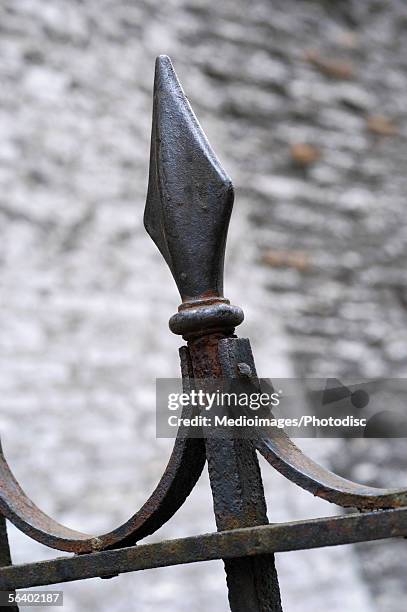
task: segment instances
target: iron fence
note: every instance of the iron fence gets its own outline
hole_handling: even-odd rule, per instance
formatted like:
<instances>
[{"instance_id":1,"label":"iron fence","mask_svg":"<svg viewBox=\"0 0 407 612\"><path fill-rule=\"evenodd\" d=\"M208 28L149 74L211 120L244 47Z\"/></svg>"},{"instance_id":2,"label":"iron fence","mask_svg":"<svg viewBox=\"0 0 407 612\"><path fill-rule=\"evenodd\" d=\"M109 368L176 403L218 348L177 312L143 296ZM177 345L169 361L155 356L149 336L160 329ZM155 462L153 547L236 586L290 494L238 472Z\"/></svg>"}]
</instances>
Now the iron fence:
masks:
<instances>
[{"instance_id":1,"label":"iron fence","mask_svg":"<svg viewBox=\"0 0 407 612\"><path fill-rule=\"evenodd\" d=\"M191 438L186 430L176 440L167 466L155 490L140 509L126 522L111 532L96 536L78 532L63 526L42 512L21 489L0 448L0 590L11 590L62 583L96 577L109 578L123 573L158 567L216 559L224 559L231 611L275 612L282 609L274 553L387 538L407 536L407 490L378 489L357 484L331 473L307 456L283 433L246 439L210 436ZM187 344L180 349L181 370L185 390L191 389L197 380L230 379L248 379L256 385L257 375L249 341L235 336L235 328L243 321L243 312L223 297L223 263L227 231L233 203L233 186L211 148L184 94L168 57L160 56L156 61L149 185L144 219L146 228L169 266L183 300L178 311L170 320L170 329L184 338ZM347 515L269 525L257 453L261 453L269 464L291 481L313 494L337 505L358 510ZM140 540L156 531L176 513L194 487L207 461L218 532L152 544L136 545ZM72 552L74 556L20 565L12 565L6 529L6 519L33 539L57 550ZM192 415L192 406L185 406L184 416Z\"/></svg>"}]
</instances>

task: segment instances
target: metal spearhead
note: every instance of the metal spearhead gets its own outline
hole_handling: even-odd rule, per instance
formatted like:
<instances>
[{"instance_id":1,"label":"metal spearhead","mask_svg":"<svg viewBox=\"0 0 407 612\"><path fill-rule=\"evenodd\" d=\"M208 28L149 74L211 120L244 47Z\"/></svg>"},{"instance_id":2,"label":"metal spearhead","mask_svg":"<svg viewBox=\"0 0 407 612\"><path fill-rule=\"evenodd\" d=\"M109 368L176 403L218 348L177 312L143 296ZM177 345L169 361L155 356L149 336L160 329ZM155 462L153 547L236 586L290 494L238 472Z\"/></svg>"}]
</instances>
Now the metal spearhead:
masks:
<instances>
[{"instance_id":1,"label":"metal spearhead","mask_svg":"<svg viewBox=\"0 0 407 612\"><path fill-rule=\"evenodd\" d=\"M170 329L177 334L182 334L185 338L220 331L229 335L243 319L243 312L223 297L223 269L226 238L234 197L233 186L213 151L180 85L170 60L167 56L160 56L156 59L149 181L144 219L145 227L167 262L183 300L178 312L170 320Z\"/></svg>"},{"instance_id":2,"label":"metal spearhead","mask_svg":"<svg viewBox=\"0 0 407 612\"><path fill-rule=\"evenodd\" d=\"M226 236L234 199L233 186L214 153L180 85L169 57L161 55L156 59L149 182L144 219L145 227L167 262L175 280L183 301L221 297L223 290L223 265Z\"/></svg>"}]
</instances>

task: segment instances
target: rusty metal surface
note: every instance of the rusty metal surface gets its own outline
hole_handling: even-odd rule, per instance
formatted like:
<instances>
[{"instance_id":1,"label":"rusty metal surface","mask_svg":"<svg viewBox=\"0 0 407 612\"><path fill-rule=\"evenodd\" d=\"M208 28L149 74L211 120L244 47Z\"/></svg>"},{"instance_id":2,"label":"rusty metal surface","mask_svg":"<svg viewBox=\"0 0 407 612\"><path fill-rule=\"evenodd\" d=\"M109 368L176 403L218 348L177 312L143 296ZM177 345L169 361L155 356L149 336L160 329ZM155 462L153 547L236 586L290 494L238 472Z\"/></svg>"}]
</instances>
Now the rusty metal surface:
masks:
<instances>
[{"instance_id":1,"label":"rusty metal surface","mask_svg":"<svg viewBox=\"0 0 407 612\"><path fill-rule=\"evenodd\" d=\"M7 531L7 527L5 518L0 514L0 567L11 566L12 562L11 557L8 536ZM13 605L11 606L7 606L7 610L11 612L19 612L19 609L17 605ZM11 590L14 591L14 589Z\"/></svg>"},{"instance_id":2,"label":"rusty metal surface","mask_svg":"<svg viewBox=\"0 0 407 612\"><path fill-rule=\"evenodd\" d=\"M219 559L228 559L266 555L274 553L339 545L363 541L371 541L389 538L407 536L407 508L324 518L280 524L274 524L214 533L115 550L62 558L34 563L0 568L0 589L5 590L13 586L17 588L25 588L72 581L180 564Z\"/></svg>"},{"instance_id":3,"label":"rusty metal surface","mask_svg":"<svg viewBox=\"0 0 407 612\"><path fill-rule=\"evenodd\" d=\"M221 531L250 526L263 525L268 523L267 513L261 476L255 449L251 440L237 439L233 437L225 439L217 438L215 433L205 439L207 460L217 528ZM227 579L230 607L233 612L244 612L249 609L254 612L276 612L282 609L277 575L273 555L268 554L255 557L240 557L224 561ZM200 379L236 377L238 363L250 361L250 365L254 370L254 365L249 342L246 340L209 335L188 343L194 377Z\"/></svg>"},{"instance_id":4,"label":"rusty metal surface","mask_svg":"<svg viewBox=\"0 0 407 612\"><path fill-rule=\"evenodd\" d=\"M138 512L122 525L113 531L97 536L93 536L75 531L60 524L40 510L26 495L14 477L0 447L0 511L18 528L32 538L49 547L71 552L81 553L120 546L127 546L154 532L172 516L183 503L193 488L202 471L205 461L204 445L202 440L183 437L176 440L167 466L156 488Z\"/></svg>"},{"instance_id":5,"label":"rusty metal surface","mask_svg":"<svg viewBox=\"0 0 407 612\"><path fill-rule=\"evenodd\" d=\"M6 521L4 517L0 514L0 567L12 564L11 563L11 558L8 537L7 532Z\"/></svg>"},{"instance_id":6,"label":"rusty metal surface","mask_svg":"<svg viewBox=\"0 0 407 612\"><path fill-rule=\"evenodd\" d=\"M288 479L314 495L343 507L352 507L366 510L370 509L399 508L407 505L407 489L383 489L362 485L338 476L314 461L305 454L301 450L291 439L282 432L278 432L277 436L266 439L256 439L256 446L259 451L272 466Z\"/></svg>"}]
</instances>

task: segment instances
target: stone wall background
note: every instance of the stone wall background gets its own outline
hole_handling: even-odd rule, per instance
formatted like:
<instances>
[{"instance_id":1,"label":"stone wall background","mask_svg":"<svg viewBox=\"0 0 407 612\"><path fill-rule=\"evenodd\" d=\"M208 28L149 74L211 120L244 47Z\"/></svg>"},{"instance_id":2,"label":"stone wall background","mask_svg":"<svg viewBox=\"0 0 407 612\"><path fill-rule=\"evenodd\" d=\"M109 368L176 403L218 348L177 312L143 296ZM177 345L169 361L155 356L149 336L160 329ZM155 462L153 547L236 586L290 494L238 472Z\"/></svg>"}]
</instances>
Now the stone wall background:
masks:
<instances>
[{"instance_id":1,"label":"stone wall background","mask_svg":"<svg viewBox=\"0 0 407 612\"><path fill-rule=\"evenodd\" d=\"M154 377L177 376L177 339L168 332L167 321L178 305L177 291L163 261L141 225L148 165L153 67L156 54L168 53L208 137L234 182L237 191L226 261L226 296L245 309L246 319L239 335L250 336L260 374L267 376L405 376L407 367L407 297L405 263L407 232L404 217L407 71L406 54L407 7L401 0L356 2L224 1L217 3L171 0L167 2L0 0L0 221L1 235L0 432L10 463L29 494L44 510L72 527L93 532L110 528L127 517L145 499L165 465L171 442L154 439ZM277 559L284 605L291 612L325 610L399 612L406 593L404 542L396 542L281 555ZM106 581L96 580L64 586L66 611L228 610L221 562L156 570ZM370 484L403 483L406 442L371 444L367 442L306 441L310 453L339 471ZM337 509L312 498L264 467L270 521L336 513ZM152 538L177 537L214 529L206 474L179 514ZM55 554L10 529L15 562L51 557Z\"/></svg>"}]
</instances>

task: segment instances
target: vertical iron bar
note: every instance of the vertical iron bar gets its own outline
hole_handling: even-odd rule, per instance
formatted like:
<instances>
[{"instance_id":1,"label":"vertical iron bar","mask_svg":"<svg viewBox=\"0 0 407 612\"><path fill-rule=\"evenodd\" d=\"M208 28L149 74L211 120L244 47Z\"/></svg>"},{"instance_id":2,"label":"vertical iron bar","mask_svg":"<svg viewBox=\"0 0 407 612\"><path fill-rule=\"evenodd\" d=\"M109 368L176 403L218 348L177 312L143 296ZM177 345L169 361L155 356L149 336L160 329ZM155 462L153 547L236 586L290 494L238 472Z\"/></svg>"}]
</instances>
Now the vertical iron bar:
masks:
<instances>
[{"instance_id":1,"label":"vertical iron bar","mask_svg":"<svg viewBox=\"0 0 407 612\"><path fill-rule=\"evenodd\" d=\"M7 530L6 520L4 516L0 512L0 567L8 566L12 564L9 543L8 539ZM17 605L7 606L6 610L9 612L19 612L19 609ZM1 605L0 609L2 609Z\"/></svg>"},{"instance_id":2,"label":"vertical iron bar","mask_svg":"<svg viewBox=\"0 0 407 612\"><path fill-rule=\"evenodd\" d=\"M251 440L228 438L219 438L208 436L205 440L209 474L213 497L214 509L218 531L267 524L266 504L260 470L254 446ZM254 557L246 557L230 560L224 560L227 580L230 607L233 612L282 612L278 580L274 562L274 555L262 555ZM188 342L193 374L195 379L234 378L238 376L237 364L246 363L255 375L255 368L249 341L235 338L226 338L219 334L212 334Z\"/></svg>"}]
</instances>

